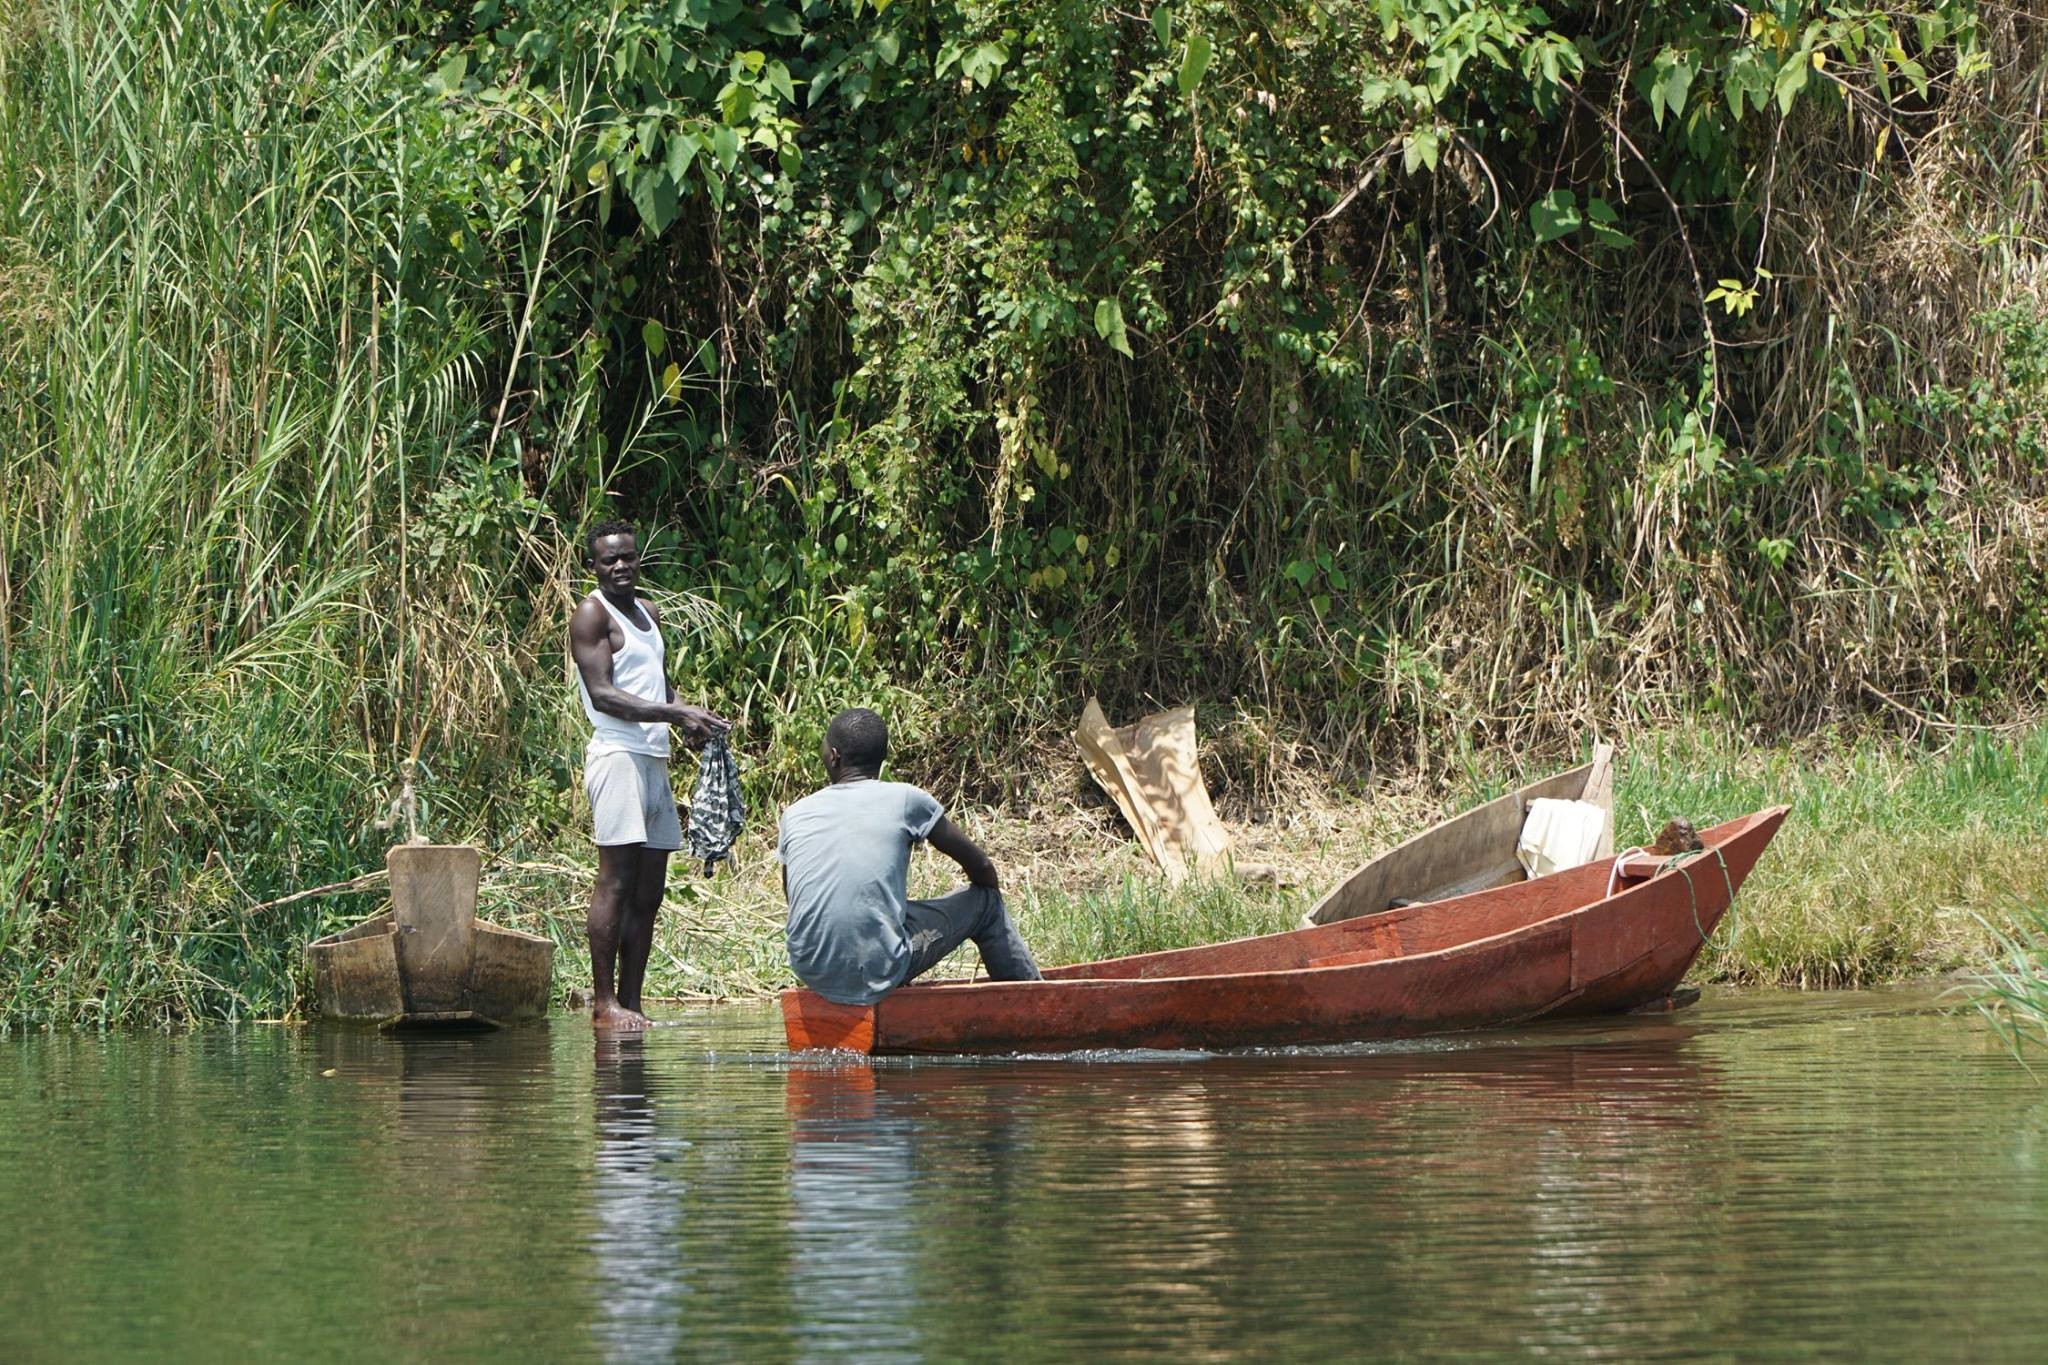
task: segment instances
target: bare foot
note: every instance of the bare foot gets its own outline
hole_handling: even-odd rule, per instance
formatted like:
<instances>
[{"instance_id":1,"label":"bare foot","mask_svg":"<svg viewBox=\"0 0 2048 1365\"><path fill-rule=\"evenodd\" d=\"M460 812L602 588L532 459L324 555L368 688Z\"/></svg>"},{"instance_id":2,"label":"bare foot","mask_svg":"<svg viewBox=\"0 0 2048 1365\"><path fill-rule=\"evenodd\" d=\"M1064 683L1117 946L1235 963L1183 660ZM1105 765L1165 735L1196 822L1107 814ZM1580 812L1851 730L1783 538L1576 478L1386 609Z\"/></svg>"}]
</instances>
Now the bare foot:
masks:
<instances>
[{"instance_id":1,"label":"bare foot","mask_svg":"<svg viewBox=\"0 0 2048 1365\"><path fill-rule=\"evenodd\" d=\"M650 1021L642 1014L614 1002L593 1006L592 1018L593 1028L622 1032L635 1032L647 1029Z\"/></svg>"}]
</instances>

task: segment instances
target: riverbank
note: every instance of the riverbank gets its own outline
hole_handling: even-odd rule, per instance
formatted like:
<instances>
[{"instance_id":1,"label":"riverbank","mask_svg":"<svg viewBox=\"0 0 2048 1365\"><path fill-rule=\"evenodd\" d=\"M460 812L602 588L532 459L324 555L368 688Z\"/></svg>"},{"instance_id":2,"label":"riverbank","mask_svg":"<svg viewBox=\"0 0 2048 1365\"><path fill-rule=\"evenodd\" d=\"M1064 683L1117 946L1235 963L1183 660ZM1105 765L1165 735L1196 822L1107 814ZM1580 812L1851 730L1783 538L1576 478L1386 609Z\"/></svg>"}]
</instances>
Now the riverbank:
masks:
<instances>
[{"instance_id":1,"label":"riverbank","mask_svg":"<svg viewBox=\"0 0 2048 1365\"><path fill-rule=\"evenodd\" d=\"M2027 909L2048 904L2048 721L2022 729L1898 737L1821 735L1796 743L1763 744L1704 728L1624 737L1614 793L1620 844L1643 842L1673 814L1704 824L1784 801L1793 813L1694 971L1695 981L1821 988L1868 986L2007 963L2015 1000L2027 999L2027 947L2041 936ZM1363 792L1347 792L1297 766L1232 786L1211 775L1240 860L1277 869L1271 883L1166 885L1068 749L1049 744L1014 776L1025 797L1003 809L965 803L944 780L929 779L956 819L995 856L1024 934L1047 966L1288 929L1323 891L1355 866L1442 818L1570 761L1566 753L1526 762L1491 753L1450 771L1385 775ZM382 887L283 902L259 899L257 870L213 858L151 912L112 917L36 968L0 977L0 1027L174 1023L195 1017L294 1018L304 1011L303 943L383 909ZM772 851L776 806L758 796L732 865L711 879L678 860L648 976L650 995L691 1002L765 995L790 984L782 941L783 903ZM567 774L530 776L529 816L497 839L467 832L452 811L437 813L430 835L482 843L487 859L479 913L497 922L545 934L558 943L557 987L562 996L590 981L582 922L594 866L579 785ZM912 892L933 895L949 886L950 863L922 853L912 868ZM1234 743L1228 731L1203 731L1205 762ZM754 766L747 786L767 789L773 774ZM690 761L675 766L678 790L689 788ZM954 965L972 971L971 948ZM250 837L290 840L291 830Z\"/></svg>"},{"instance_id":2,"label":"riverbank","mask_svg":"<svg viewBox=\"0 0 2048 1365\"><path fill-rule=\"evenodd\" d=\"M831 710L854 701L887 714L902 762L1001 852L1027 929L1056 958L1276 926L1350 864L1602 730L1655 736L1709 715L1777 746L1819 723L1901 729L2048 714L2048 309L2041 83L2048 28L2031 10L1944 2L1912 38L1913 118L1886 122L1898 75L1853 57L1896 47L1880 13L1758 37L1741 15L1636 4L1526 24L1481 61L1429 9L1179 4L1102 11L986 6L485 6L472 14L340 0L281 6L0 0L0 636L0 1028L289 1017L306 940L375 908L377 898L291 899L371 870L407 828L493 850L493 913L555 933L574 981L589 866L575 756L584 736L562 647L589 525L622 514L638 522L678 693L736 719L763 806L804 791ZM1813 752L1855 798L1817 795L1743 905L1783 919L1754 940L1740 917L1706 970L1813 983L1887 978L1974 952L1972 920L1896 904L1978 907L2038 862L2030 824L1937 792L1897 820L1927 764L1977 792L1964 747L1860 762L1848 741L1648 762L1630 779L1699 817L1785 787ZM1216 796L1282 886L1163 892L1080 776L1067 737L1085 689L1121 718L1161 701L1198 703ZM774 870L756 834L735 877L681 891L658 961L663 990L743 994L782 980Z\"/></svg>"},{"instance_id":3,"label":"riverbank","mask_svg":"<svg viewBox=\"0 0 2048 1365\"><path fill-rule=\"evenodd\" d=\"M1703 825L1776 802L1791 804L1792 815L1694 971L1694 980L1814 988L1869 986L1982 966L1997 953L2000 932L2020 932L2024 906L2048 899L2048 726L1927 738L1920 743L1825 736L1794 745L1755 746L1704 733L1645 735L1625 745L1614 794L1619 843L1645 842L1673 814ZM1171 888L1144 860L1116 813L1087 788L1075 761L1073 782L1040 784L1063 794L1023 811L955 810L955 817L996 856L1024 934L1047 966L1285 929L1344 872L1421 829L1530 775L1503 761L1432 788L1413 778L1362 797L1337 798L1302 777L1283 783L1278 798L1258 808L1223 802L1242 860L1276 866L1279 880L1269 885L1197 883ZM770 813L757 813L731 870L708 880L679 864L649 973L651 993L678 999L732 998L777 990L789 983L780 938L782 911ZM499 864L490 876L486 913L554 936L561 945L557 980L565 988L589 981L580 932L589 853L566 841L549 861ZM943 891L951 864L922 853L913 868L913 894ZM956 962L972 970L971 947Z\"/></svg>"}]
</instances>

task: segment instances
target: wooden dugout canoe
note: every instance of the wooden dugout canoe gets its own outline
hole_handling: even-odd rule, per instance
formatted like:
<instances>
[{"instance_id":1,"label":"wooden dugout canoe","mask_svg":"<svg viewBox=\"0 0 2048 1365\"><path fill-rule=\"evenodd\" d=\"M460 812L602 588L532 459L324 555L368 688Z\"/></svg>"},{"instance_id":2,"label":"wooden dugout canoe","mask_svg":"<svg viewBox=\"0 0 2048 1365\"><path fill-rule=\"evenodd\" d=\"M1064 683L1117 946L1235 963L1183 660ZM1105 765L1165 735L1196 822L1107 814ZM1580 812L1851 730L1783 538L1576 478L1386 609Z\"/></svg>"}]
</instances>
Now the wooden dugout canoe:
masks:
<instances>
[{"instance_id":1,"label":"wooden dugout canoe","mask_svg":"<svg viewBox=\"0 0 2048 1365\"><path fill-rule=\"evenodd\" d=\"M1398 902L1433 902L1526 879L1515 849L1531 802L1540 798L1587 801L1607 811L1607 828L1595 857L1604 859L1612 854L1612 745L1596 744L1589 763L1532 783L1442 822L1358 868L1319 900L1301 920L1305 928L1384 911Z\"/></svg>"},{"instance_id":2,"label":"wooden dugout canoe","mask_svg":"<svg viewBox=\"0 0 2048 1365\"><path fill-rule=\"evenodd\" d=\"M388 850L393 909L307 945L315 1013L322 1018L377 1024L388 1030L489 1028L545 1016L551 990L554 943L543 937L488 923L475 917L481 853L471 846L414 844Z\"/></svg>"},{"instance_id":3,"label":"wooden dugout canoe","mask_svg":"<svg viewBox=\"0 0 2048 1365\"><path fill-rule=\"evenodd\" d=\"M1220 944L1057 968L1039 982L945 982L901 988L870 1008L838 1005L802 988L781 996L787 1038L791 1049L842 1049L879 1054L1052 1052L1099 1048L1199 1049L1336 1043L1508 1026L1539 1020L1627 1010L1660 1001L1675 989L1785 817L1779 806L1701 832L1706 851L1672 860L1640 853L1606 858L1550 876L1324 925Z\"/></svg>"}]
</instances>

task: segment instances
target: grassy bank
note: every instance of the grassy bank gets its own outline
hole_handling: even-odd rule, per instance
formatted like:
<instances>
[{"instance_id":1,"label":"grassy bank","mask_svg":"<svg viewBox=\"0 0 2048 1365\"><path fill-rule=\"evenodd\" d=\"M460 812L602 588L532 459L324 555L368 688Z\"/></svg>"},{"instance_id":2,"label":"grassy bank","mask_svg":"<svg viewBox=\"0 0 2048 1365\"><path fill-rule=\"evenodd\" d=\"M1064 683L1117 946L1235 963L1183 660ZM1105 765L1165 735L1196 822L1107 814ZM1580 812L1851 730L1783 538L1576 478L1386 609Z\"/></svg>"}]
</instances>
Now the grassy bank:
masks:
<instances>
[{"instance_id":1,"label":"grassy bank","mask_svg":"<svg viewBox=\"0 0 2048 1365\"><path fill-rule=\"evenodd\" d=\"M1700 732L1643 736L1628 746L1615 785L1618 836L1624 845L1647 840L1672 814L1702 825L1782 801L1793 813L1695 970L1697 980L1808 987L1864 986L1977 967L1999 951L1999 936L2022 923L2021 904L2048 899L2048 726L2012 734L1933 738L1923 744L1819 739L1800 746L1758 745ZM1242 857L1281 869L1273 887L1200 884L1172 888L1148 868L1115 812L1084 788L1074 762L1064 766L1066 800L1047 802L1028 817L970 810L955 813L998 857L1026 938L1049 965L1286 929L1343 872L1430 823L1534 774L1487 768L1430 790L1391 788L1361 799L1338 799L1304 781L1265 809L1225 805ZM741 846L737 870L708 882L679 868L650 978L657 993L681 998L754 994L789 984L780 941L781 899L771 856L772 816L763 816ZM558 937L564 983L588 981L579 928L588 852L568 842L548 870L499 866L489 898L495 914ZM944 890L949 863L926 853L914 869L914 893ZM973 970L969 948L955 965Z\"/></svg>"}]
</instances>

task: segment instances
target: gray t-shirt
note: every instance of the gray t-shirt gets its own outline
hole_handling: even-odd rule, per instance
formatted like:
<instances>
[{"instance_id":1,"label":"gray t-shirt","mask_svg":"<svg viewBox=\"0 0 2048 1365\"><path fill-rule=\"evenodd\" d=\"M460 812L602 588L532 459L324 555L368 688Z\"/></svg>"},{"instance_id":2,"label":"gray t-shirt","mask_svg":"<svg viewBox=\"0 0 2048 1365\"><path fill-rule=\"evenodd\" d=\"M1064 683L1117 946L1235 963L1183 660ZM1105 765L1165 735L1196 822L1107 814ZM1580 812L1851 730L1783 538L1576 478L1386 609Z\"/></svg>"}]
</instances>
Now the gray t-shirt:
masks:
<instances>
[{"instance_id":1,"label":"gray t-shirt","mask_svg":"<svg viewBox=\"0 0 2048 1365\"><path fill-rule=\"evenodd\" d=\"M910 965L910 949L905 929L906 879L911 848L924 840L943 815L943 806L927 792L910 784L864 780L831 785L792 804L781 816L777 855L784 868L790 907L786 935L792 969L803 983L837 1004L870 1005L902 983Z\"/></svg>"}]
</instances>

